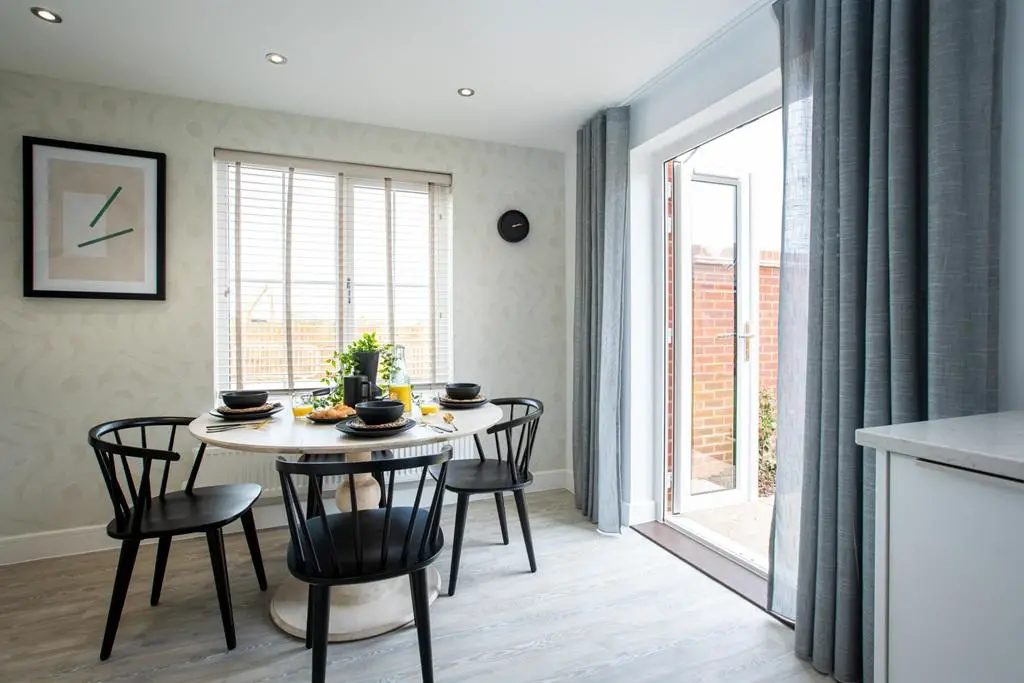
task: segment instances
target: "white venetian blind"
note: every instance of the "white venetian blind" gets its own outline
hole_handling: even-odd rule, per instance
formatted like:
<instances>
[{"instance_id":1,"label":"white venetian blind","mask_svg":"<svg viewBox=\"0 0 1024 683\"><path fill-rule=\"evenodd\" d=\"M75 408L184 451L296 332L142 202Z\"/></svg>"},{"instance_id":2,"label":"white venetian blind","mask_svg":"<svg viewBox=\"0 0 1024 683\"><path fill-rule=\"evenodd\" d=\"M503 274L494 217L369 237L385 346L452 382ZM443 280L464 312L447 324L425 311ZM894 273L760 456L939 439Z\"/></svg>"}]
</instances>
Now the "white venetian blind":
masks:
<instances>
[{"instance_id":1,"label":"white venetian blind","mask_svg":"<svg viewBox=\"0 0 1024 683\"><path fill-rule=\"evenodd\" d=\"M441 383L451 378L451 179L449 175L221 150L215 152L217 208L215 258L216 380L217 390L244 388L288 389L317 386L326 357L366 331L375 331L380 339L404 346L413 383Z\"/></svg>"}]
</instances>

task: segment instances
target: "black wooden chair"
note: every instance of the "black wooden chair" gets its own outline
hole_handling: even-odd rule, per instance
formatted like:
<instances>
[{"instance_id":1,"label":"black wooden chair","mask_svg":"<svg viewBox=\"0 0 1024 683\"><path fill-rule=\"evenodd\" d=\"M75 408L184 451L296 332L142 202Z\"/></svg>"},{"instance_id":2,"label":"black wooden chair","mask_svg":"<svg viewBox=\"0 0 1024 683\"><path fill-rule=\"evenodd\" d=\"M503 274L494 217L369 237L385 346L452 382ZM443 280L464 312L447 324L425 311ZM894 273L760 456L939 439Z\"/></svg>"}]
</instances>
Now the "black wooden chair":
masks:
<instances>
[{"instance_id":1,"label":"black wooden chair","mask_svg":"<svg viewBox=\"0 0 1024 683\"><path fill-rule=\"evenodd\" d=\"M494 437L495 458L487 458L479 435L473 435L479 460L455 460L448 467L446 489L458 495L448 595L454 595L457 582L463 541L470 497L475 494L493 493L496 503L503 544L510 544L504 502L504 492L512 491L514 497L526 546L531 573L537 570L524 491L534 480L529 468L540 417L543 413L543 405L539 400L527 398L498 398L490 401L495 405L508 407L508 419L492 426L485 432ZM516 417L517 411L521 407L523 413Z\"/></svg>"},{"instance_id":2,"label":"black wooden chair","mask_svg":"<svg viewBox=\"0 0 1024 683\"><path fill-rule=\"evenodd\" d=\"M388 452L374 452L370 460L349 462L344 455L319 456L307 455L297 461L277 460L276 467L280 475L291 541L287 555L288 568L293 576L310 585L306 646L313 649L312 682L324 683L326 675L326 652L329 634L331 586L366 583L408 575L418 636L423 683L433 683L427 568L442 551L444 540L440 527L444 480L453 451L446 445L439 454L396 459ZM339 476L348 478L351 512L326 513L320 484L324 477ZM358 474L369 474L386 479L383 504L377 508L358 510L356 503L356 484L354 477ZM394 497L396 470L420 470L419 482L412 507L396 507ZM427 508L420 508L428 469L436 466L438 483ZM306 509L302 508L297 492L295 477L305 477L308 487Z\"/></svg>"},{"instance_id":3,"label":"black wooden chair","mask_svg":"<svg viewBox=\"0 0 1024 683\"><path fill-rule=\"evenodd\" d=\"M234 650L236 641L222 531L223 527L237 519L241 519L260 589L266 591L267 584L251 507L263 492L258 484L235 484L195 488L194 484L203 458L205 443L200 446L184 491L167 491L171 463L181 459L173 447L178 427L187 428L193 417L143 417L112 421L95 426L89 431L88 442L95 452L114 510L114 518L107 526L108 535L122 542L100 655L102 661L110 656L141 540L158 538L156 561L150 604L158 604L172 538L179 535L202 532L206 534L227 647ZM151 477L154 461L163 463L158 493L154 497ZM166 448L149 446L156 436L168 433Z\"/></svg>"}]
</instances>

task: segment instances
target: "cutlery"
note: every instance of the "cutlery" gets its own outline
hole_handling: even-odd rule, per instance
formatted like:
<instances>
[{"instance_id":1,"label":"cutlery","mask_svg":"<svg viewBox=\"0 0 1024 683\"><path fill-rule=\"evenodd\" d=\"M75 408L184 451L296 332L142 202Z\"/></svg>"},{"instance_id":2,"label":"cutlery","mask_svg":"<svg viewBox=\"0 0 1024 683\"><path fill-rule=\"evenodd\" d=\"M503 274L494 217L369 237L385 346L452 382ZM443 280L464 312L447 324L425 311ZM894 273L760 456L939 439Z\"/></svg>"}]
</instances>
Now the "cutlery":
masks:
<instances>
[{"instance_id":1,"label":"cutlery","mask_svg":"<svg viewBox=\"0 0 1024 683\"><path fill-rule=\"evenodd\" d=\"M206 431L216 433L226 431L230 431L238 429L260 429L271 421L269 417L265 419L257 422L250 422L221 425L210 425L206 427Z\"/></svg>"},{"instance_id":2,"label":"cutlery","mask_svg":"<svg viewBox=\"0 0 1024 683\"><path fill-rule=\"evenodd\" d=\"M452 433L455 429L447 429L439 425L423 421L419 425L430 428L442 433Z\"/></svg>"},{"instance_id":3,"label":"cutlery","mask_svg":"<svg viewBox=\"0 0 1024 683\"><path fill-rule=\"evenodd\" d=\"M445 412L442 416L443 420L451 427L453 432L458 430L457 426L454 424L455 416L449 412Z\"/></svg>"},{"instance_id":4,"label":"cutlery","mask_svg":"<svg viewBox=\"0 0 1024 683\"><path fill-rule=\"evenodd\" d=\"M235 422L227 424L219 424L209 425L205 428L209 431L211 430L232 429L250 427L256 426L264 424L264 419L259 421L249 422Z\"/></svg>"}]
</instances>

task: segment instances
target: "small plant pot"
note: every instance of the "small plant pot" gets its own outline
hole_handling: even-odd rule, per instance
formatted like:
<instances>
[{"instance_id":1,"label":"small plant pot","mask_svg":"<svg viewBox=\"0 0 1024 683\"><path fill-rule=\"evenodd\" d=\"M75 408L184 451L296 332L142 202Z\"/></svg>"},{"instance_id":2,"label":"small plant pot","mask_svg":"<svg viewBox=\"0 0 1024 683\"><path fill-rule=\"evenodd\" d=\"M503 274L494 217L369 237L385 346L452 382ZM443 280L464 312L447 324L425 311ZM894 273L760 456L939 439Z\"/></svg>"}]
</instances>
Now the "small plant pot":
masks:
<instances>
[{"instance_id":1,"label":"small plant pot","mask_svg":"<svg viewBox=\"0 0 1024 683\"><path fill-rule=\"evenodd\" d=\"M376 383L380 355L380 351L362 351L353 353L356 364L355 374L365 376L372 386Z\"/></svg>"}]
</instances>

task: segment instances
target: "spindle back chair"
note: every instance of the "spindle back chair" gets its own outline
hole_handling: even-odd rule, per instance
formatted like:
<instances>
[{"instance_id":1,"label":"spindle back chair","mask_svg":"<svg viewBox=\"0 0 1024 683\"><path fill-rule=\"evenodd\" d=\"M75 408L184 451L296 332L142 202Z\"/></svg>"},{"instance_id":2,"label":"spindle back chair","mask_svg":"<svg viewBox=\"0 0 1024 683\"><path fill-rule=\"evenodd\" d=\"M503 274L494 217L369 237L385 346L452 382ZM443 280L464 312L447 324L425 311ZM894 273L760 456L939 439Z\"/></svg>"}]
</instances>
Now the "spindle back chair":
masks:
<instances>
[{"instance_id":1,"label":"spindle back chair","mask_svg":"<svg viewBox=\"0 0 1024 683\"><path fill-rule=\"evenodd\" d=\"M510 544L504 502L504 493L511 492L515 500L526 547L531 572L537 571L524 489L534 482L530 467L540 418L544 411L543 403L535 398L493 398L490 403L508 410L505 419L486 430L486 435L493 437L493 457L488 457L486 451L490 450L490 440L477 434L473 436L478 456L478 460L459 460L453 462L447 474L446 489L458 495L448 592L449 596L454 595L457 583L469 503L471 495L491 493L495 500L503 544Z\"/></svg>"},{"instance_id":2,"label":"spindle back chair","mask_svg":"<svg viewBox=\"0 0 1024 683\"><path fill-rule=\"evenodd\" d=\"M183 490L172 490L171 465L182 459L175 447L176 438L194 418L188 417L141 417L109 421L93 427L88 433L88 443L93 450L115 515L107 527L108 535L122 542L100 655L102 661L110 656L140 544L145 539L158 538L156 564L150 600L152 606L158 605L172 538L179 535L201 532L206 534L227 648L232 650L236 644L222 528L237 519L241 519L260 588L265 591L267 586L252 510L263 489L257 484L231 484L196 488L195 484L205 451L205 444L200 444ZM157 438L159 432L167 432L167 439ZM159 478L159 487L154 489L154 476Z\"/></svg>"},{"instance_id":3,"label":"spindle back chair","mask_svg":"<svg viewBox=\"0 0 1024 683\"><path fill-rule=\"evenodd\" d=\"M433 671L430 635L427 568L443 550L444 540L440 525L445 480L452 455L451 446L446 446L437 454L396 458L389 452L374 452L366 459L355 459L342 455L306 455L296 461L277 460L291 542L288 551L288 567L293 576L310 585L307 625L307 646L313 649L312 682L323 683L326 676L326 653L330 622L330 586L373 582L408 575L418 636L423 682L433 683ZM397 506L395 481L398 471L411 471L420 473L411 506ZM384 482L379 504L363 509L358 506L357 489L364 477L372 477ZM323 479L340 476L343 490L339 498L348 510L329 514L321 488ZM426 502L425 494L428 469L435 466L438 483ZM308 486L305 508L298 494L304 482Z\"/></svg>"}]
</instances>

